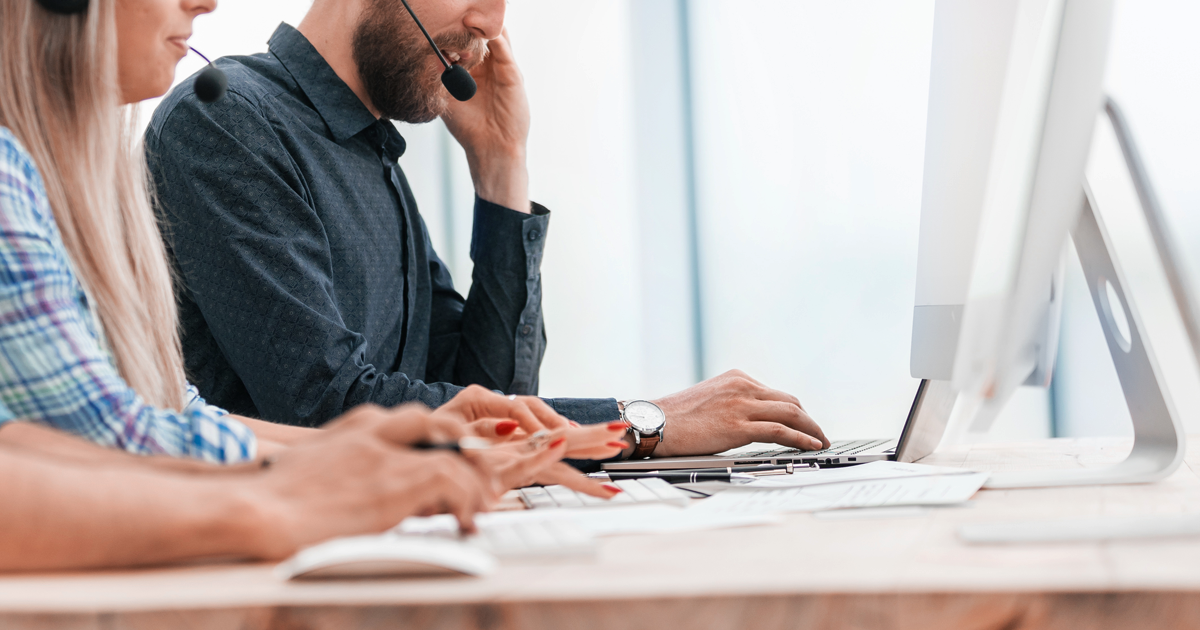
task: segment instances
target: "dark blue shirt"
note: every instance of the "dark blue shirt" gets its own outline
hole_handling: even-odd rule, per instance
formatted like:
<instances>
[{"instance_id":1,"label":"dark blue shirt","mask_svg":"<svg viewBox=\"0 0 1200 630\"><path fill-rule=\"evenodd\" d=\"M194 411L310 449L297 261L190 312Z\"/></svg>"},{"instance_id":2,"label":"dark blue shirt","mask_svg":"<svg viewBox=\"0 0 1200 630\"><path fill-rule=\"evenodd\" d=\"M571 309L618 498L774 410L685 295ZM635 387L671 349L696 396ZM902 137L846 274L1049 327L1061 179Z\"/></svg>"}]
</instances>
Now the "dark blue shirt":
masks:
<instances>
[{"instance_id":1,"label":"dark blue shirt","mask_svg":"<svg viewBox=\"0 0 1200 630\"><path fill-rule=\"evenodd\" d=\"M472 240L473 282L466 300L456 292L445 264L437 256L398 161L406 143L390 122L376 119L302 34L282 24L271 38L268 53L216 61L229 78L229 93L214 105L201 103L186 80L161 102L146 133L146 153L155 184L160 221L178 280L183 347L188 373L207 401L235 413L303 426L317 426L356 405L369 402L389 406L413 400L439 407L468 383L517 394L536 394L546 339L542 322L540 267L550 212L535 203L530 215L476 199ZM560 399L548 401L562 414L584 423L617 419L616 401L610 399Z\"/></svg>"}]
</instances>

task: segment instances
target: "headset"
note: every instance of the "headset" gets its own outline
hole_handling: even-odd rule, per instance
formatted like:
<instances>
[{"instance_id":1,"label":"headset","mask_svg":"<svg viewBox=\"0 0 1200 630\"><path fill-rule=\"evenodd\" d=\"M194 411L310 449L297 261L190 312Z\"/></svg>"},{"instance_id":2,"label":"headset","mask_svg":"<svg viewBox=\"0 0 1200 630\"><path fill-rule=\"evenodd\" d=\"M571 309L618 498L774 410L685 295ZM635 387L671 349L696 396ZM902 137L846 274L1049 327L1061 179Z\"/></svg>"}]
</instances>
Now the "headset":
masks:
<instances>
[{"instance_id":1,"label":"headset","mask_svg":"<svg viewBox=\"0 0 1200 630\"><path fill-rule=\"evenodd\" d=\"M448 92L459 101L467 101L475 95L477 86L474 80L466 69L457 64L451 64L446 60L428 32L408 4L407 0L401 0L407 11L424 35L434 52L445 68L441 80ZM208 65L197 76L194 82L194 91L198 99L206 103L212 103L220 99L226 92L228 85L228 80L225 74L206 57L194 48L189 46L190 50L202 58ZM82 13L88 9L90 0L35 0L44 8L56 14L68 15Z\"/></svg>"},{"instance_id":2,"label":"headset","mask_svg":"<svg viewBox=\"0 0 1200 630\"><path fill-rule=\"evenodd\" d=\"M227 76L202 54L194 48L189 47L191 51L201 57L209 65L194 79L194 91L198 99L206 103L212 103L220 99L226 92L228 85ZM57 14L66 15L79 14L87 11L89 4L89 0L36 0L40 5L49 11Z\"/></svg>"}]
</instances>

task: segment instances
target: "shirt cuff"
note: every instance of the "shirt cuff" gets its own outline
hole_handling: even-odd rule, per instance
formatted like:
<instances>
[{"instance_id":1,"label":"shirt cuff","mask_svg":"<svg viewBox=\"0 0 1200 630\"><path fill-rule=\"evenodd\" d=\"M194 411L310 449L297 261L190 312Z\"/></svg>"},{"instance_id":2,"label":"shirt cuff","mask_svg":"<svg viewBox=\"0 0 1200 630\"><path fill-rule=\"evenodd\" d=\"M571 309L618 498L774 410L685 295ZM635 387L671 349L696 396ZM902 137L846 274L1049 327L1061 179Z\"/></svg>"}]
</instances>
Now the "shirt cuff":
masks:
<instances>
[{"instance_id":1,"label":"shirt cuff","mask_svg":"<svg viewBox=\"0 0 1200 630\"><path fill-rule=\"evenodd\" d=\"M503 265L522 264L527 272L539 269L550 215L549 210L537 203L532 203L532 213L519 212L476 197L475 201L474 218L470 255L475 264L492 265Z\"/></svg>"}]
</instances>

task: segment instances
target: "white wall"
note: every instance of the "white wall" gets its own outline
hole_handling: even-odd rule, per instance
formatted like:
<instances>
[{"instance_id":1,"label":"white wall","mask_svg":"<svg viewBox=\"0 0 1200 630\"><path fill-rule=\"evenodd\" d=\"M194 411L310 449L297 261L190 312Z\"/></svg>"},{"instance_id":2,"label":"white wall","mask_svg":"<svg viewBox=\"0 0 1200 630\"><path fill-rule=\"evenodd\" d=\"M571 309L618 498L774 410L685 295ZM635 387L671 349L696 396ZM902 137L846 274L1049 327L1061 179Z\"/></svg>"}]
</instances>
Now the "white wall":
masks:
<instances>
[{"instance_id":1,"label":"white wall","mask_svg":"<svg viewBox=\"0 0 1200 630\"><path fill-rule=\"evenodd\" d=\"M908 365L933 0L755 0L690 0L705 375L740 366L768 384L796 393L833 436L845 437L892 433L900 426L915 388ZM678 25L672 22L675 0L511 0L508 25L524 72L533 114L530 154L532 196L554 211L543 269L549 346L542 374L544 396L656 396L693 382L691 299L684 216L686 207ZM1126 107L1193 278L1200 276L1200 116L1200 41L1191 32L1200 20L1200 4L1185 0L1123 0L1120 4L1108 78L1109 88ZM437 245L464 293L469 285L470 184L461 152L439 124L400 127L410 146L403 163ZM1070 432L1120 432L1122 410L1099 334L1086 294L1074 285L1068 302L1059 379L1072 385L1059 393L1054 405ZM280 20L297 25L309 3L278 0L225 0L215 14L198 19L192 43L211 57L260 51ZM1046 393L1030 389L997 428L998 435L1026 436L1046 433ZM202 66L190 57L180 66L180 79Z\"/></svg>"},{"instance_id":2,"label":"white wall","mask_svg":"<svg viewBox=\"0 0 1200 630\"><path fill-rule=\"evenodd\" d=\"M908 368L933 11L932 0L768 1L753 2L693 1L704 302L710 374L738 366L768 384L795 393L830 435L843 437L897 434L916 389Z\"/></svg>"}]
</instances>

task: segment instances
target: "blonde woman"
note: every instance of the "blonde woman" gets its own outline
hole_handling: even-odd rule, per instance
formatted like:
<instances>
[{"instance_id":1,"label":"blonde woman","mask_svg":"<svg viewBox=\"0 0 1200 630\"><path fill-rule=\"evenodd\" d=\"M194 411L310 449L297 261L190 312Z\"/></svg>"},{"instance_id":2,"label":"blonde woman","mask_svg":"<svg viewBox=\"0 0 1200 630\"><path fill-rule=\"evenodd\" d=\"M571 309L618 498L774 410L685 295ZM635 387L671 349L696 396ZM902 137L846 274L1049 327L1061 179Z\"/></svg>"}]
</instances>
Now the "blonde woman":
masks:
<instances>
[{"instance_id":1,"label":"blonde woman","mask_svg":"<svg viewBox=\"0 0 1200 630\"><path fill-rule=\"evenodd\" d=\"M0 401L15 417L33 419L101 444L140 454L169 455L229 464L256 458L262 443L276 447L311 437L316 431L233 417L202 400L184 376L171 276L151 208L141 148L133 140L129 105L167 92L177 63L186 53L193 18L215 9L215 0L3 0L0 4ZM565 446L553 441L550 447L573 457L609 457L622 449L623 425L567 429L567 421L535 398L506 398L473 387L445 411L464 421L474 421L477 434L512 437L547 427L568 435ZM568 483L604 497L614 494L556 464L504 480L509 484L567 477Z\"/></svg>"}]
</instances>

